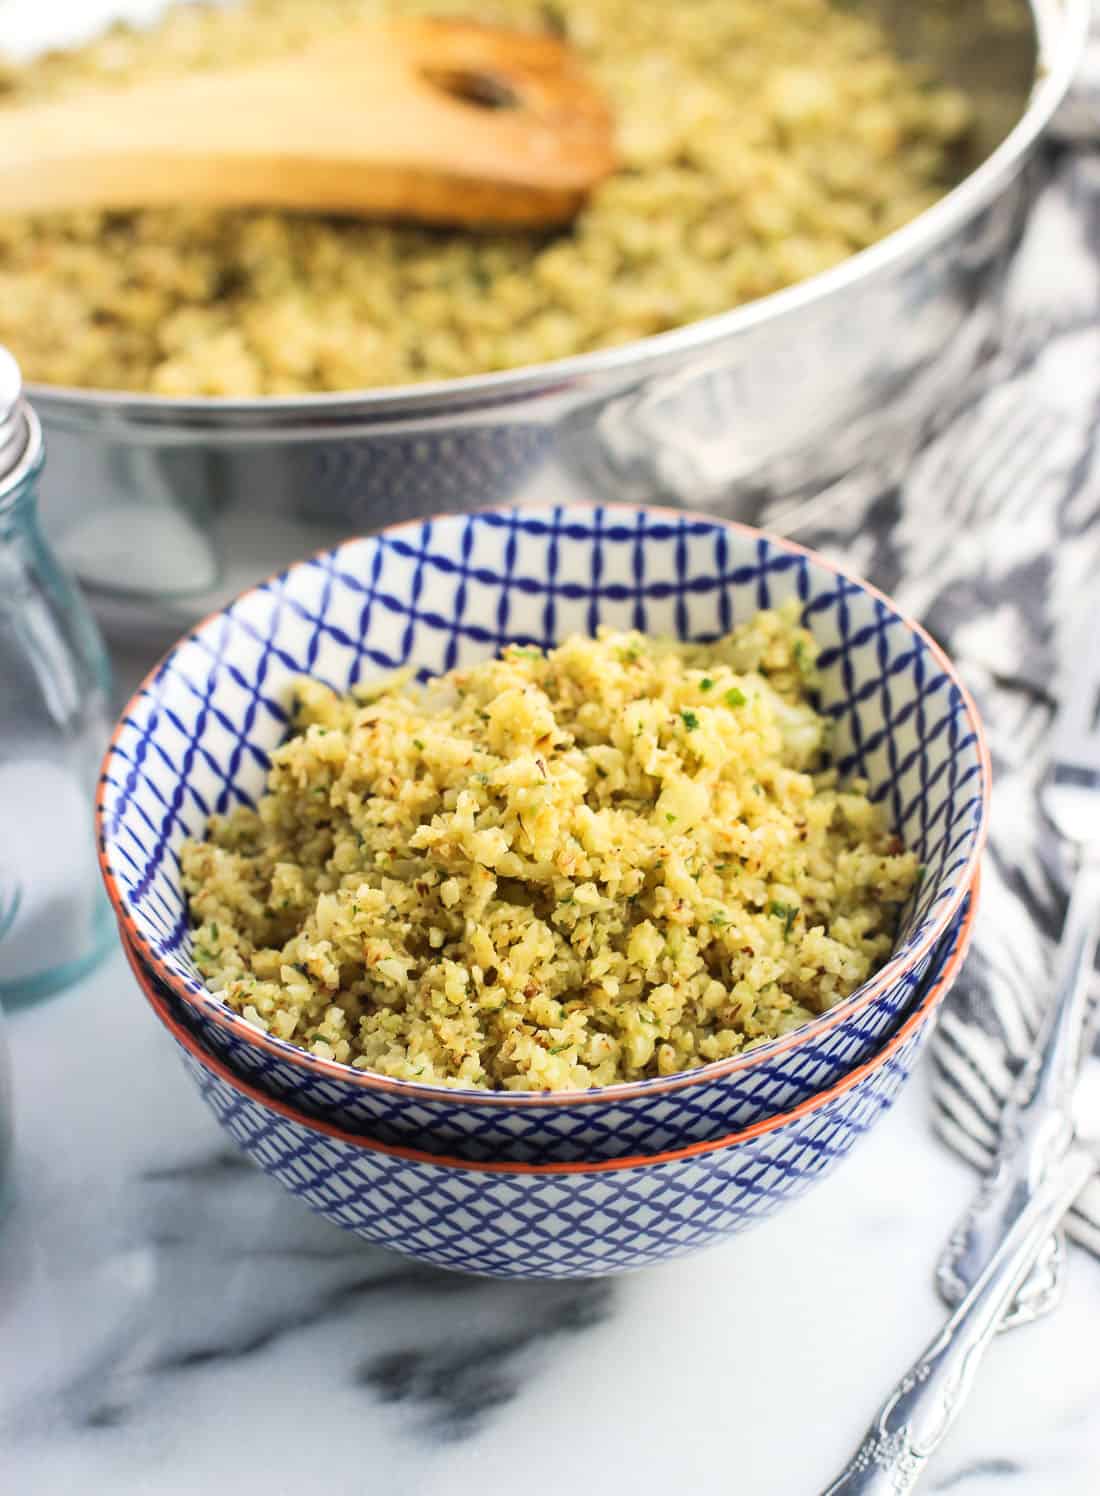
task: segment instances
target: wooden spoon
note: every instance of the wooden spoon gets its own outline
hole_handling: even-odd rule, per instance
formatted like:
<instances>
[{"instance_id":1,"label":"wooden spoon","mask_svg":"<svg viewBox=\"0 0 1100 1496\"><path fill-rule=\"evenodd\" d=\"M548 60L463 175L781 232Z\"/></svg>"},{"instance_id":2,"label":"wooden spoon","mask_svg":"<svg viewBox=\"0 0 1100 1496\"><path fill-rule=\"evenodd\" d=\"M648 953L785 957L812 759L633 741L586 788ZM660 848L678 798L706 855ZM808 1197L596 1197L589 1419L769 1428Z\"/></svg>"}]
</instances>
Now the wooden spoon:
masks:
<instances>
[{"instance_id":1,"label":"wooden spoon","mask_svg":"<svg viewBox=\"0 0 1100 1496\"><path fill-rule=\"evenodd\" d=\"M318 42L293 56L228 70L177 77L0 112L0 212L37 212L78 207L125 208L171 203L235 206L253 205L458 224L552 224L575 215L589 190L615 168L610 110L567 46L549 36L519 33L464 21L432 18L375 22Z\"/></svg>"}]
</instances>

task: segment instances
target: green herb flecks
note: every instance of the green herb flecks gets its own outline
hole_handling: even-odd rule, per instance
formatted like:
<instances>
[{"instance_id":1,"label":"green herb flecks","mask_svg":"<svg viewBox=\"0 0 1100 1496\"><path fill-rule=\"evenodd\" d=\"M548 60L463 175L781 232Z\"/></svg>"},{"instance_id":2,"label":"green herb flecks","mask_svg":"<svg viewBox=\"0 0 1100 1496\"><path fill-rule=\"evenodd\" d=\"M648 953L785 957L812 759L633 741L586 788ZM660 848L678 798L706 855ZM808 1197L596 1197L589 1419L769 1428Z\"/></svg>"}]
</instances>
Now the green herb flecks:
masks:
<instances>
[{"instance_id":1,"label":"green herb flecks","mask_svg":"<svg viewBox=\"0 0 1100 1496\"><path fill-rule=\"evenodd\" d=\"M814 674L814 662L811 656L805 640L797 640L793 646L793 657L797 669L804 681Z\"/></svg>"},{"instance_id":2,"label":"green herb flecks","mask_svg":"<svg viewBox=\"0 0 1100 1496\"><path fill-rule=\"evenodd\" d=\"M769 911L771 915L784 921L784 937L789 938L792 927L799 912L798 906L787 905L780 902L772 901Z\"/></svg>"}]
</instances>

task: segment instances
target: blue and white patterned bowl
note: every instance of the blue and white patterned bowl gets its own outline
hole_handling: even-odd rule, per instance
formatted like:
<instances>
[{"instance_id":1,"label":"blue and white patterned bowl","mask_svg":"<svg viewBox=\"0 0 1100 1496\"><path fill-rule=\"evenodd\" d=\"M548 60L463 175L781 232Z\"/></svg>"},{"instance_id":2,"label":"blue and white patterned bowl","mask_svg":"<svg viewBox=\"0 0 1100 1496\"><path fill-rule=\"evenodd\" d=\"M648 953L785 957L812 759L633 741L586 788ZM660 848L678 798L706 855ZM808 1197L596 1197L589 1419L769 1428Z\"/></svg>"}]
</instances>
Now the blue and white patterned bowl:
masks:
<instances>
[{"instance_id":1,"label":"blue and white patterned bowl","mask_svg":"<svg viewBox=\"0 0 1100 1496\"><path fill-rule=\"evenodd\" d=\"M724 1131L749 1125L785 1112L838 1082L852 1066L844 1062L844 1033L839 1025L799 1049L788 1064L777 1056L768 1066L719 1075L712 1083L659 1094L645 1110L602 1100L604 1093L596 1092L593 1112L585 1127L578 1127L574 1109L539 1111L520 1108L484 1127L480 1115L460 1109L425 1115L422 1133L413 1132L417 1111L396 1103L385 1093L349 1098L357 1123L346 1131L383 1144L414 1147L424 1153L456 1157L467 1162L580 1163L658 1153L715 1138L718 1117L737 1117ZM138 953L122 934L132 964L178 1026L223 1063L230 1074L267 1096L287 1103L300 1114L324 1122L332 1121L328 1082L312 1083L294 1068L201 1022L193 1009L144 966ZM977 883L940 941L899 984L900 1011L890 1033L919 1002L953 950L976 897ZM691 1119L700 1113L706 1119L707 1137L696 1140L685 1133ZM499 1128L508 1127L507 1147L499 1146Z\"/></svg>"},{"instance_id":2,"label":"blue and white patterned bowl","mask_svg":"<svg viewBox=\"0 0 1100 1496\"><path fill-rule=\"evenodd\" d=\"M302 1110L352 1132L472 1158L583 1161L687 1147L793 1107L869 1057L905 1013L972 879L984 837L989 790L988 756L974 707L939 647L878 592L794 544L716 519L644 508L573 506L541 510L492 510L393 527L313 557L242 596L179 643L129 702L104 761L98 801L99 860L121 927L143 963L187 1008L201 1044ZM550 645L565 635L606 624L695 639L721 634L756 611L793 597L802 604L802 617L821 645L821 709L834 720L839 769L864 776L926 873L904 916L893 958L870 982L821 1017L769 1044L681 1075L576 1093L464 1091L390 1079L318 1058L254 1029L207 991L194 964L177 854L183 838L202 833L207 817L260 794L270 751L284 736L292 677L306 671L342 690L374 672L410 663L425 675L484 658L512 640Z\"/></svg>"},{"instance_id":3,"label":"blue and white patterned bowl","mask_svg":"<svg viewBox=\"0 0 1100 1496\"><path fill-rule=\"evenodd\" d=\"M875 1057L796 1109L716 1141L656 1155L590 1164L474 1164L380 1144L308 1118L238 1078L183 1028L131 952L131 963L151 1007L179 1044L185 1066L222 1127L258 1165L313 1210L370 1241L439 1267L492 1276L524 1278L599 1277L690 1253L754 1226L827 1174L893 1102L932 1026L930 1020L953 983L969 945L976 899L970 899L918 1007Z\"/></svg>"}]
</instances>

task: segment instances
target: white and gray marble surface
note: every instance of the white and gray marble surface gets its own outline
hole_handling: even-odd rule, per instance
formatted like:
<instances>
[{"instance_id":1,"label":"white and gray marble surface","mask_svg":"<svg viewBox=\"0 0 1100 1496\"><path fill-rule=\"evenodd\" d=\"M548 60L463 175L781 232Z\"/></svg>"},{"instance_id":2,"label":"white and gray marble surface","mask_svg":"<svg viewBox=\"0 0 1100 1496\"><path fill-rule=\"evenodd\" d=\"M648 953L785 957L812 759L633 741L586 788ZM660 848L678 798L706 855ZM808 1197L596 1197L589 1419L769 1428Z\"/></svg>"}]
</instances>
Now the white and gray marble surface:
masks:
<instances>
[{"instance_id":1,"label":"white and gray marble surface","mask_svg":"<svg viewBox=\"0 0 1100 1496\"><path fill-rule=\"evenodd\" d=\"M848 1452L883 1393L944 1317L930 1278L935 1254L973 1187L973 1175L932 1133L926 1064L894 1110L828 1182L754 1232L699 1257L606 1282L525 1285L482 1281L417 1268L324 1224L231 1152L143 1004L119 953L76 990L11 1020L17 1132L16 1202L0 1230L0 1490L7 1496L189 1496L195 1492L256 1496L322 1491L329 1496L549 1496L594 1489L611 1496L813 1496ZM1004 1336L994 1347L964 1417L927 1476L927 1490L982 1496L1093 1496L1100 1487L1100 1264L1076 1250L1064 1306L1042 1324Z\"/></svg>"},{"instance_id":2,"label":"white and gray marble surface","mask_svg":"<svg viewBox=\"0 0 1100 1496\"><path fill-rule=\"evenodd\" d=\"M421 1270L321 1223L230 1151L139 996L120 952L70 993L10 1019L17 1135L14 1205L0 1225L0 1496L325 1493L329 1496L546 1496L594 1488L608 1496L814 1496L854 1446L884 1393L944 1318L931 1278L939 1248L973 1190L974 1173L933 1131L933 1091L942 1099L944 1043L977 1027L1010 1054L1026 1042L1060 916L1059 874L1041 854L1031 805L1034 771L1069 658L1068 626L1100 574L1100 477L1095 436L1100 400L1100 156L1086 143L1049 157L1048 183L1003 312L1004 349L990 389L976 388L936 432L900 484L817 518L802 534L883 584L951 646L990 719L999 786L976 951L940 1036L939 1066L926 1059L895 1109L829 1181L752 1233L700 1257L604 1283L505 1285ZM926 1476L926 1490L980 1496L1093 1496L1100 1491L1100 1261L1074 1247L1064 1305L1042 1324L1004 1336L993 1348L964 1416ZM957 1148L968 1130L947 1107L939 1121ZM148 662L118 658L121 679Z\"/></svg>"}]
</instances>

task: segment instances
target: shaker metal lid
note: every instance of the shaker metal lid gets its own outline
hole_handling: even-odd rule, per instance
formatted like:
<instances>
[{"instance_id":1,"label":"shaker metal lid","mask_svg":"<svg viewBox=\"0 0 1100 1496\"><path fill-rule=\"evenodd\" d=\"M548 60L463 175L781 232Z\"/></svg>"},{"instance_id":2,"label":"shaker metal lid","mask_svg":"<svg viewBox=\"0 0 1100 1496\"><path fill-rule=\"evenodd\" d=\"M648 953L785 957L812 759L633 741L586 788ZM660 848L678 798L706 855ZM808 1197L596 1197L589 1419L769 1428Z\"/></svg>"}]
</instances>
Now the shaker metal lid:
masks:
<instances>
[{"instance_id":1,"label":"shaker metal lid","mask_svg":"<svg viewBox=\"0 0 1100 1496\"><path fill-rule=\"evenodd\" d=\"M31 421L23 390L22 375L16 360L6 349L0 346L0 491L7 487L7 483L28 455L28 448L37 425Z\"/></svg>"}]
</instances>

